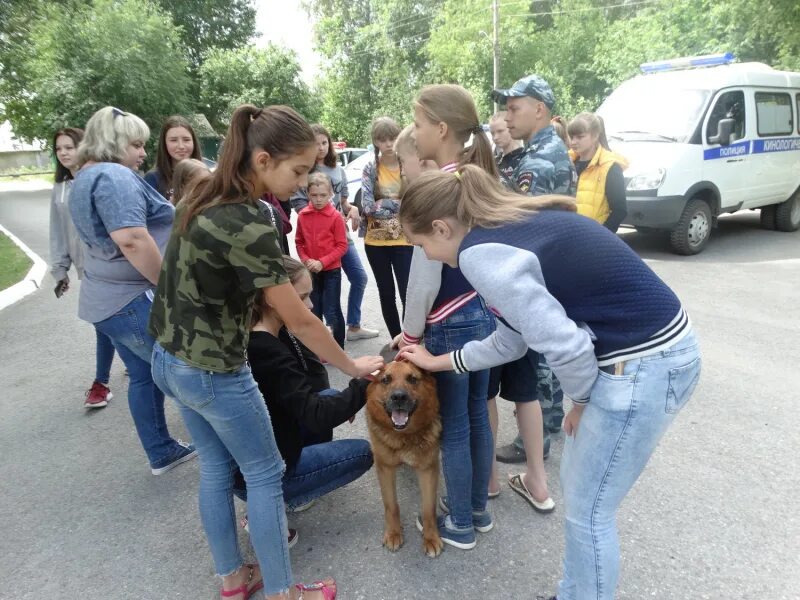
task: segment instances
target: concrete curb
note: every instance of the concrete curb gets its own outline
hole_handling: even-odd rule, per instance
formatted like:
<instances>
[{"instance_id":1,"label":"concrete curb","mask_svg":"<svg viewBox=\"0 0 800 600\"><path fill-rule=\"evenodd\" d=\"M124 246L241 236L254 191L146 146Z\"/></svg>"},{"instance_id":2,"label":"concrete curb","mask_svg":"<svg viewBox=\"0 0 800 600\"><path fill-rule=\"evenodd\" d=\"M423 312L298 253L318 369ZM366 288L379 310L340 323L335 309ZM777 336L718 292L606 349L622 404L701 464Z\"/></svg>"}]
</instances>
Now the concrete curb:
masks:
<instances>
[{"instance_id":1,"label":"concrete curb","mask_svg":"<svg viewBox=\"0 0 800 600\"><path fill-rule=\"evenodd\" d=\"M23 280L12 286L4 290L0 291L0 310L1 310L17 302L26 296L38 290L47 271L47 263L37 255L26 245L13 234L0 224L0 231L9 237L32 261L33 265Z\"/></svg>"}]
</instances>

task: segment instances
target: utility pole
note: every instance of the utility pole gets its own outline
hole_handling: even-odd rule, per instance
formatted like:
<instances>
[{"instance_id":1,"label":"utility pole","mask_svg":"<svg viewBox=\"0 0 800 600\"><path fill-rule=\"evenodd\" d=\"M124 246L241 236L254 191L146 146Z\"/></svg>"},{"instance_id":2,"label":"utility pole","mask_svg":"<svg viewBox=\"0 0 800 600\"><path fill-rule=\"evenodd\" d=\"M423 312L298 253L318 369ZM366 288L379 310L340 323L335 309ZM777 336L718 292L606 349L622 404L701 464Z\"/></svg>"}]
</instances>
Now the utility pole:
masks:
<instances>
[{"instance_id":1,"label":"utility pole","mask_svg":"<svg viewBox=\"0 0 800 600\"><path fill-rule=\"evenodd\" d=\"M498 89L500 84L500 51L499 28L499 0L493 0L493 4L492 8L493 12L493 89ZM497 101L494 104L494 112L496 113L499 107Z\"/></svg>"}]
</instances>

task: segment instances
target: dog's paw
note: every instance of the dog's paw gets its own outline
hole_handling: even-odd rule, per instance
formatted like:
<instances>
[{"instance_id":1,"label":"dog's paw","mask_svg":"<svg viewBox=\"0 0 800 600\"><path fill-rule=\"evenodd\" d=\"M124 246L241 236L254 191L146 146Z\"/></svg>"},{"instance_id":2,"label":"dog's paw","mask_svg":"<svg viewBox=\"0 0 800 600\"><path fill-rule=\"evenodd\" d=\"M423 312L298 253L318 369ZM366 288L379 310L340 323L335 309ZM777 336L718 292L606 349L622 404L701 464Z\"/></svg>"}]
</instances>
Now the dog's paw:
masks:
<instances>
[{"instance_id":1,"label":"dog's paw","mask_svg":"<svg viewBox=\"0 0 800 600\"><path fill-rule=\"evenodd\" d=\"M389 550L394 552L398 550L404 543L404 539L402 531L385 531L383 538L383 546Z\"/></svg>"},{"instance_id":2,"label":"dog's paw","mask_svg":"<svg viewBox=\"0 0 800 600\"><path fill-rule=\"evenodd\" d=\"M444 544L438 532L435 532L431 535L423 535L423 550L427 556L433 558L438 556L442 552Z\"/></svg>"}]
</instances>

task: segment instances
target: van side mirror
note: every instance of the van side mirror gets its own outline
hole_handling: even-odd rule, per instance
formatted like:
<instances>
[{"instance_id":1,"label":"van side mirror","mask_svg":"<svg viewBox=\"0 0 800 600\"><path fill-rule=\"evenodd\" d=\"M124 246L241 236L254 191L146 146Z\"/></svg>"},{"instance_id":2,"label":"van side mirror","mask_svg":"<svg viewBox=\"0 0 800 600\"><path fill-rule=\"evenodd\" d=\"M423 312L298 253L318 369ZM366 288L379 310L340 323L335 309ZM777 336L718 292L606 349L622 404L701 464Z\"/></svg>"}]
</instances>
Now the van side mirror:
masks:
<instances>
[{"instance_id":1,"label":"van side mirror","mask_svg":"<svg viewBox=\"0 0 800 600\"><path fill-rule=\"evenodd\" d=\"M709 137L708 141L713 144L728 145L730 144L736 127L735 120L731 118L720 119L718 126L718 134L715 136Z\"/></svg>"}]
</instances>

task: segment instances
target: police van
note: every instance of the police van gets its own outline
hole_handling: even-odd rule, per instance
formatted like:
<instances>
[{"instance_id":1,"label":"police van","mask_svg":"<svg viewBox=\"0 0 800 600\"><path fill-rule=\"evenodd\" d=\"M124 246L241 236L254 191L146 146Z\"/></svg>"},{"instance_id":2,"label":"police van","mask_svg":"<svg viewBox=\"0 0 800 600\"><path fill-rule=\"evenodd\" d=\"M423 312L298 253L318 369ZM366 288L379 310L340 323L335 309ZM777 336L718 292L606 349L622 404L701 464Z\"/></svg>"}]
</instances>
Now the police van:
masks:
<instances>
[{"instance_id":1,"label":"police van","mask_svg":"<svg viewBox=\"0 0 800 600\"><path fill-rule=\"evenodd\" d=\"M691 255L702 251L720 214L759 208L763 228L790 232L800 228L800 73L778 71L762 63L736 63L732 53L643 63L642 74L625 82L612 92L598 110L605 123L610 146L631 162L624 174L627 187L628 213L624 223L641 231L669 231L671 246L677 254Z\"/></svg>"}]
</instances>

